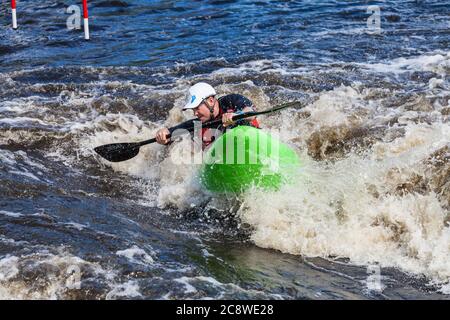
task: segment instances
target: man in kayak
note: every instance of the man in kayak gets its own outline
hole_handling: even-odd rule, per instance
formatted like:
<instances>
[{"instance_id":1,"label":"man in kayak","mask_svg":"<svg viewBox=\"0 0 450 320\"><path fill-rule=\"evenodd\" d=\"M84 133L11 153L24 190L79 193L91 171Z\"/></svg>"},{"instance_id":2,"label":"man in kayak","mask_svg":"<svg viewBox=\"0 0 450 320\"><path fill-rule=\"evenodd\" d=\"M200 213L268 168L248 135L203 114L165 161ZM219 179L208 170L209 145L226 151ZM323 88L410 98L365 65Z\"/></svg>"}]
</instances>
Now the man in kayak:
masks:
<instances>
[{"instance_id":1,"label":"man in kayak","mask_svg":"<svg viewBox=\"0 0 450 320\"><path fill-rule=\"evenodd\" d=\"M239 125L250 125L259 128L259 123L256 117L242 119L236 123L232 119L234 115L251 111L255 111L253 104L248 98L238 94L231 94L216 98L216 90L210 85L204 82L200 82L190 87L187 97L187 101L182 110L192 109L196 117L203 123L215 120L222 119L222 126L214 130L207 128L201 128L202 149L205 150L217 137L218 133L222 133L227 129ZM163 145L167 145L172 141L167 137L170 131L166 128L162 128L157 131L156 137L157 142Z\"/></svg>"}]
</instances>

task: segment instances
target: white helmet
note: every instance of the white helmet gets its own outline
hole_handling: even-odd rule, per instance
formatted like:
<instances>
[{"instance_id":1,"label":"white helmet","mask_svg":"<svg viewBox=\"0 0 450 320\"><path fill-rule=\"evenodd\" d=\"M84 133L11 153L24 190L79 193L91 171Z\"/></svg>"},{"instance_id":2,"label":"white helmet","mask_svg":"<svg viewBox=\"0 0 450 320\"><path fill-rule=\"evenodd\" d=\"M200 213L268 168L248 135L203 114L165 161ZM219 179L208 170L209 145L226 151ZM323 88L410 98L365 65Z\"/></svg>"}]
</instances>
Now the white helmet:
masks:
<instances>
[{"instance_id":1,"label":"white helmet","mask_svg":"<svg viewBox=\"0 0 450 320\"><path fill-rule=\"evenodd\" d=\"M182 110L191 109L198 107L204 99L208 98L208 97L216 95L216 91L215 90L212 86L208 84L203 82L200 82L190 87L187 97L186 103Z\"/></svg>"}]
</instances>

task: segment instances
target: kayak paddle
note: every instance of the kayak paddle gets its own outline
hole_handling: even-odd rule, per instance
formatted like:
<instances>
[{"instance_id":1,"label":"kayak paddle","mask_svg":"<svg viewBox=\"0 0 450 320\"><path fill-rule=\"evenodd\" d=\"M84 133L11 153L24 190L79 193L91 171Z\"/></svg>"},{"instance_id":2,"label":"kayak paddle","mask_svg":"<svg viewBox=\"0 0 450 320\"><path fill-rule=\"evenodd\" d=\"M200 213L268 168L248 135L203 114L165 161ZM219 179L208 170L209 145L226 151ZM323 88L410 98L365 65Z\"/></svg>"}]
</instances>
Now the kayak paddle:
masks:
<instances>
[{"instance_id":1,"label":"kayak paddle","mask_svg":"<svg viewBox=\"0 0 450 320\"><path fill-rule=\"evenodd\" d=\"M156 137L142 142L130 143L116 143L99 146L93 149L102 157L111 162L119 162L128 160L136 156L139 152L140 147L149 144L156 142ZM235 121L250 117L271 113L279 110L301 104L297 101L294 101L279 105L273 108L262 111L253 111L240 114L233 116L232 120ZM193 131L195 127L195 122L199 121L196 119L192 119L175 126L168 129L170 133L167 137L174 137L182 134L186 131ZM201 125L202 128L211 128L218 127L222 122L222 118L217 120L210 121ZM179 129L184 129L185 131L177 130Z\"/></svg>"}]
</instances>

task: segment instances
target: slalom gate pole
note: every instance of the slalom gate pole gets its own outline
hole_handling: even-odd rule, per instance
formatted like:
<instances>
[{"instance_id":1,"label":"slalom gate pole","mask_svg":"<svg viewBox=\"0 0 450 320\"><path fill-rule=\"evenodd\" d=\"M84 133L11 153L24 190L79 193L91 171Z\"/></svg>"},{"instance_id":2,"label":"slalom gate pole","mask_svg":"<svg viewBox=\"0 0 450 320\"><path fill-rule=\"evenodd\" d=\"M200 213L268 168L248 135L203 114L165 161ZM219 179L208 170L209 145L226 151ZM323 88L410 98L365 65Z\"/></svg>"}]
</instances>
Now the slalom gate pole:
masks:
<instances>
[{"instance_id":1,"label":"slalom gate pole","mask_svg":"<svg viewBox=\"0 0 450 320\"><path fill-rule=\"evenodd\" d=\"M13 29L17 29L18 28L17 24L17 20L16 5L16 0L11 0L12 17L12 25Z\"/></svg>"},{"instance_id":2,"label":"slalom gate pole","mask_svg":"<svg viewBox=\"0 0 450 320\"><path fill-rule=\"evenodd\" d=\"M89 22L88 9L87 0L83 0L83 9L84 25L84 29L85 39L88 40L90 39L89 30Z\"/></svg>"}]
</instances>

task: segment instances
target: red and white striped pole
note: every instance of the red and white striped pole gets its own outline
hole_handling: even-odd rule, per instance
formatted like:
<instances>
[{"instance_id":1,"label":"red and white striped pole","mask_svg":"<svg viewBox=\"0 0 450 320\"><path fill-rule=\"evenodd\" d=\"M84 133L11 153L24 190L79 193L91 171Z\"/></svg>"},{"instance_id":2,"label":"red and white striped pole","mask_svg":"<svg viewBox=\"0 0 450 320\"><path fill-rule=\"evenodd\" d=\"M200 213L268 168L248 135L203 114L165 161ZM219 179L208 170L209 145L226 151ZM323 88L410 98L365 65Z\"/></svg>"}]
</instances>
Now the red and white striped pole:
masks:
<instances>
[{"instance_id":1,"label":"red and white striped pole","mask_svg":"<svg viewBox=\"0 0 450 320\"><path fill-rule=\"evenodd\" d=\"M83 0L83 9L84 23L84 27L85 39L88 40L89 40L89 22L88 11L87 0Z\"/></svg>"},{"instance_id":2,"label":"red and white striped pole","mask_svg":"<svg viewBox=\"0 0 450 320\"><path fill-rule=\"evenodd\" d=\"M13 29L17 29L17 23L16 6L16 0L11 0L12 17L12 21Z\"/></svg>"}]
</instances>

